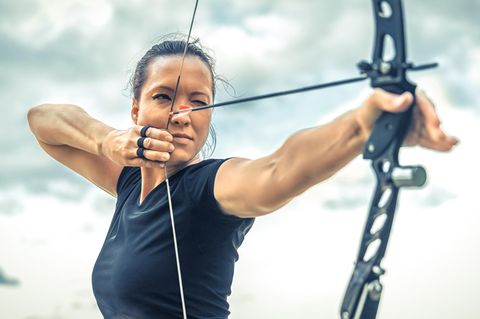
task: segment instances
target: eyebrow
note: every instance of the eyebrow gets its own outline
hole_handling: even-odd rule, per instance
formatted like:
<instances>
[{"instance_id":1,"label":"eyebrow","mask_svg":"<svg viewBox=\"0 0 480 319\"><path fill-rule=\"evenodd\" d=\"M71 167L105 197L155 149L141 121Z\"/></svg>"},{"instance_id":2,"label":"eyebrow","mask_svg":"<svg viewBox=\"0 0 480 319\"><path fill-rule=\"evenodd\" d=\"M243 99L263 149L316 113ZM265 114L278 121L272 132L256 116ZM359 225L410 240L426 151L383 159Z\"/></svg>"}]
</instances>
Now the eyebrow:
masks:
<instances>
[{"instance_id":1,"label":"eyebrow","mask_svg":"<svg viewBox=\"0 0 480 319\"><path fill-rule=\"evenodd\" d=\"M151 91L158 89L162 89L171 92L173 95L173 93L175 90L169 86L161 85L154 85L148 90ZM190 95L202 95L207 97L211 97L210 96L207 92L197 90L190 93Z\"/></svg>"},{"instance_id":2,"label":"eyebrow","mask_svg":"<svg viewBox=\"0 0 480 319\"><path fill-rule=\"evenodd\" d=\"M161 89L172 92L173 94L174 90L174 89L168 86L160 85L155 85L148 89L150 90L148 91L152 91L156 89Z\"/></svg>"},{"instance_id":3,"label":"eyebrow","mask_svg":"<svg viewBox=\"0 0 480 319\"><path fill-rule=\"evenodd\" d=\"M191 95L203 95L207 97L209 97L209 94L205 92L201 91L194 91L189 94Z\"/></svg>"}]
</instances>

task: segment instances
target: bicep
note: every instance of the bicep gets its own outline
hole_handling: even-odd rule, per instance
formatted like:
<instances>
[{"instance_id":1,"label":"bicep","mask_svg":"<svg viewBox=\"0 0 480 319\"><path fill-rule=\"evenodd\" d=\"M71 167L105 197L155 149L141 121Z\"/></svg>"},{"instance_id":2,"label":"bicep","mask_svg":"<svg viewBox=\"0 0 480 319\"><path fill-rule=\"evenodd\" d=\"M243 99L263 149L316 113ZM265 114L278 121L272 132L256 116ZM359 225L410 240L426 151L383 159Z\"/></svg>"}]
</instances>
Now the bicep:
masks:
<instances>
[{"instance_id":1,"label":"bicep","mask_svg":"<svg viewBox=\"0 0 480 319\"><path fill-rule=\"evenodd\" d=\"M215 178L214 193L216 199L220 206L226 213L240 217L256 217L270 213L278 209L288 203L293 197L282 189L281 184L281 174L277 170L276 160L274 156L269 156L255 160L237 158L231 159L223 163L220 167Z\"/></svg>"},{"instance_id":2,"label":"bicep","mask_svg":"<svg viewBox=\"0 0 480 319\"><path fill-rule=\"evenodd\" d=\"M74 148L67 145L50 145L40 141L38 141L41 147L52 157L59 162L68 167L97 186L113 196L117 196L116 187L119 176L123 167L115 163L104 157L92 154L85 151Z\"/></svg>"}]
</instances>

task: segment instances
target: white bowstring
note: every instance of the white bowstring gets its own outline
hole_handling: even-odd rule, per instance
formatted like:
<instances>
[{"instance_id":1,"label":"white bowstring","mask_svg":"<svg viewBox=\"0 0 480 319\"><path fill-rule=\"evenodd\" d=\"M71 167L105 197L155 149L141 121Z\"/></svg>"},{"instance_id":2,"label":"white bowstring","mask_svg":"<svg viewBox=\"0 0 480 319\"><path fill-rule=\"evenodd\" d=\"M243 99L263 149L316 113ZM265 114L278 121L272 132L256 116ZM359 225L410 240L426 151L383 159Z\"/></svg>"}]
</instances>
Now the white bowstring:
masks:
<instances>
[{"instance_id":1,"label":"white bowstring","mask_svg":"<svg viewBox=\"0 0 480 319\"><path fill-rule=\"evenodd\" d=\"M183 289L182 275L181 271L180 264L176 234L175 224L174 220L173 207L172 203L171 196L169 181L168 176L165 181L166 181L167 192L170 215L173 238L176 261L178 277L180 293L182 306L183 318L187 319L186 307ZM167 176L166 164L165 166L165 176Z\"/></svg>"},{"instance_id":2,"label":"white bowstring","mask_svg":"<svg viewBox=\"0 0 480 319\"><path fill-rule=\"evenodd\" d=\"M170 216L173 238L178 278L180 294L182 307L183 319L187 319L187 315L186 306L183 288L182 274L181 270L178 246L176 233L174 215L171 194L170 186L167 169L167 165L165 162L164 169L165 181L166 185L169 208ZM181 63L179 74L177 79L176 86L172 100L170 112L173 112L174 105L176 98L181 76L188 47L198 4L198 0L196 0L194 9L184 50L182 58ZM165 130L169 130L168 129L170 122L170 118L169 116Z\"/></svg>"}]
</instances>

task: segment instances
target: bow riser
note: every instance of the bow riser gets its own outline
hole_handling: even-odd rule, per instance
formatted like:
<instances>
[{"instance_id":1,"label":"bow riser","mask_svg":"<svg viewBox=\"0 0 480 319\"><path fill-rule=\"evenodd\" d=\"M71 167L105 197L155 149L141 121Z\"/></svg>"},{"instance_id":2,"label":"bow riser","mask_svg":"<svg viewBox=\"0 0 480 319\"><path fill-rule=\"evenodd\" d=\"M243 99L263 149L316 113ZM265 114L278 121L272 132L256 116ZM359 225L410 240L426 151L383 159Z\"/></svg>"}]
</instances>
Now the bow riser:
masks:
<instances>
[{"instance_id":1,"label":"bow riser","mask_svg":"<svg viewBox=\"0 0 480 319\"><path fill-rule=\"evenodd\" d=\"M415 103L415 99L405 112L397 113L384 112L376 122L371 134L364 148L363 157L372 161L372 167L375 173L377 182L370 207L354 269L341 306L341 319L372 319L376 317L383 287L379 278L385 273L380 264L386 251L394 219L400 187L418 187L424 185L426 178L426 172L422 167L416 166L400 167L398 160L398 155L411 122ZM371 78L371 87L379 88L395 94L401 94L407 91L415 96L416 85L408 80L406 76L406 70L417 68L406 62L404 27L401 0L372 0L375 19L375 42L371 63L362 61L358 65L361 71ZM386 54L387 49L393 50L393 57L387 59ZM426 68L436 66L436 64L431 64L420 68Z\"/></svg>"}]
</instances>

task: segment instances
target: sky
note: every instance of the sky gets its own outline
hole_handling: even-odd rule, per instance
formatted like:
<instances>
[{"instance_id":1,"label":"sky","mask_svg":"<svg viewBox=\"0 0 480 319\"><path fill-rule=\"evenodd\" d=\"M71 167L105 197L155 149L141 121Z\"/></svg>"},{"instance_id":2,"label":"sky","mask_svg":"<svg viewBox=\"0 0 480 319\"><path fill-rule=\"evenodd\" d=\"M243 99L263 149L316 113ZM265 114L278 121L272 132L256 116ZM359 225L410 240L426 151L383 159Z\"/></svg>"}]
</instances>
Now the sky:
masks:
<instances>
[{"instance_id":1,"label":"sky","mask_svg":"<svg viewBox=\"0 0 480 319\"><path fill-rule=\"evenodd\" d=\"M42 153L28 127L26 115L29 108L42 103L72 103L80 106L93 116L116 128L125 129L132 125L129 113L131 102L128 81L136 62L150 46L170 32L187 32L194 1L160 1L0 0L0 213L0 319L29 319L102 318L92 293L90 278L92 269L106 234L115 205L114 199ZM461 143L448 154L417 148L402 149L400 163L424 165L430 177L425 188L401 192L395 223L384 262L387 272L382 279L385 288L378 318L479 318L478 287L480 283L480 205L477 200L476 182L480 178L478 141L480 122L480 27L478 20L480 0L447 1L428 0L420 1L404 0L408 59L417 63L439 62L440 68L411 74L411 78L423 88L434 102L445 130L461 139ZM357 158L332 178L312 188L275 213L258 219L241 248L230 299L232 319L262 318L336 318L351 273L375 180L368 162ZM373 23L370 0L321 1L253 0L231 1L200 1L193 33L216 58L218 71L235 89L219 89L218 101L356 76L356 63L371 56L373 33ZM256 158L274 151L290 135L303 128L325 124L341 114L358 106L371 90L364 82L336 88L216 110L214 120L218 140L214 158L237 156Z\"/></svg>"}]
</instances>

